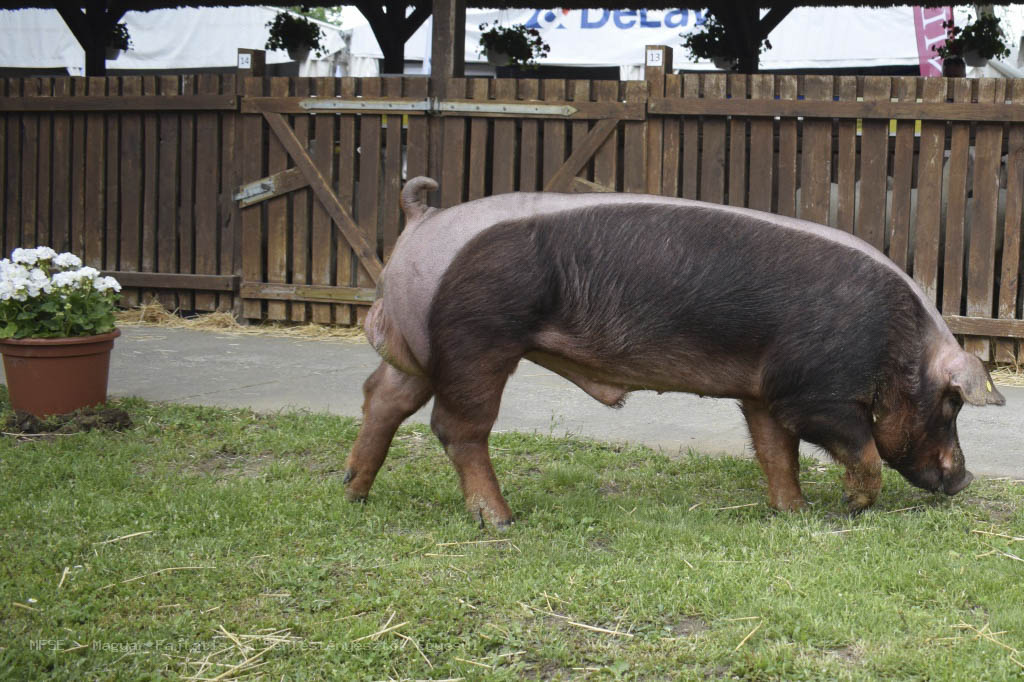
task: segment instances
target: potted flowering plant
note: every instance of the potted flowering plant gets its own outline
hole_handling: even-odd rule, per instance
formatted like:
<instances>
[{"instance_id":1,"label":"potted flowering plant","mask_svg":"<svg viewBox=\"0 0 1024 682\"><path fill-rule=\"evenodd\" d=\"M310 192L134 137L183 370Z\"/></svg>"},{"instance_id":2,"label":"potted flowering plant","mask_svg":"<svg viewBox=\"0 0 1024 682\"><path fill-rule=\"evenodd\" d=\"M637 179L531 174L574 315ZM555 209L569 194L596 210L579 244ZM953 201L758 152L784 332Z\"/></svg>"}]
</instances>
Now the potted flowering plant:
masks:
<instances>
[{"instance_id":1,"label":"potted flowering plant","mask_svg":"<svg viewBox=\"0 0 1024 682\"><path fill-rule=\"evenodd\" d=\"M479 29L483 32L479 41L481 55L486 57L489 63L501 66L509 65L518 66L532 66L536 64L536 60L545 57L550 51L550 46L545 43L537 29L529 28L522 24L505 27L499 25L497 20L489 30L487 22L480 25Z\"/></svg>"},{"instance_id":2,"label":"potted flowering plant","mask_svg":"<svg viewBox=\"0 0 1024 682\"><path fill-rule=\"evenodd\" d=\"M111 29L106 42L106 59L111 60L117 59L121 52L131 49L132 45L131 39L126 24L122 22L114 25Z\"/></svg>"},{"instance_id":3,"label":"potted flowering plant","mask_svg":"<svg viewBox=\"0 0 1024 682\"><path fill-rule=\"evenodd\" d=\"M264 47L269 50L286 50L293 61L305 61L312 49L319 58L323 55L325 49L320 41L324 36L322 29L318 25L304 17L287 12L280 12L265 26L270 29L269 37Z\"/></svg>"},{"instance_id":4,"label":"potted flowering plant","mask_svg":"<svg viewBox=\"0 0 1024 682\"><path fill-rule=\"evenodd\" d=\"M944 21L942 25L948 35L944 45L932 48L944 62L963 63L969 66L984 66L990 59L1009 56L1010 52L1005 45L999 19L992 14L983 14L975 22L969 18L967 24L962 28L954 25L952 21Z\"/></svg>"},{"instance_id":5,"label":"potted flowering plant","mask_svg":"<svg viewBox=\"0 0 1024 682\"><path fill-rule=\"evenodd\" d=\"M40 417L66 413L105 401L110 352L120 331L115 326L114 309L121 286L113 277L102 277L95 268L83 267L80 258L70 253L59 253L42 245L34 249L15 249L9 259L0 260L0 346L12 408Z\"/></svg>"}]
</instances>

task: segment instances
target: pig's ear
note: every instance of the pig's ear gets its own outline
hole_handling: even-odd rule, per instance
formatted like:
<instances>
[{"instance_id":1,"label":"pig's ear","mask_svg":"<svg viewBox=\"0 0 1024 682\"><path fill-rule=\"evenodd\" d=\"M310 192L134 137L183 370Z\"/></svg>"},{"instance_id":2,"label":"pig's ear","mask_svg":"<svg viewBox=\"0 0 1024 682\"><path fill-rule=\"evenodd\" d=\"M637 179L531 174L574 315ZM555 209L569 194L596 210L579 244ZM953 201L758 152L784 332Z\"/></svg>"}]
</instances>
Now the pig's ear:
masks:
<instances>
[{"instance_id":1,"label":"pig's ear","mask_svg":"<svg viewBox=\"0 0 1024 682\"><path fill-rule=\"evenodd\" d=\"M950 368L950 386L957 391L965 402L975 406L996 405L1005 405L1005 398L995 387L987 370L976 356L963 352L957 355Z\"/></svg>"}]
</instances>

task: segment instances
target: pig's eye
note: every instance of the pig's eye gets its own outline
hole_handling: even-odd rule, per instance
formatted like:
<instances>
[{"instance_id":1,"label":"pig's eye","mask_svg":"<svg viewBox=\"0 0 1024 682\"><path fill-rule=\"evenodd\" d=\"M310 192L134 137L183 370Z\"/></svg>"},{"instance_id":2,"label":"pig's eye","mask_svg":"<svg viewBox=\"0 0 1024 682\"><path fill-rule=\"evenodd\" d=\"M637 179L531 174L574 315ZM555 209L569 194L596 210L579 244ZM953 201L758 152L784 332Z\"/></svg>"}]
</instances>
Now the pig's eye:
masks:
<instances>
[{"instance_id":1,"label":"pig's eye","mask_svg":"<svg viewBox=\"0 0 1024 682\"><path fill-rule=\"evenodd\" d=\"M952 420L957 416L963 404L962 400L958 394L953 394L945 397L942 403L942 414L945 419Z\"/></svg>"}]
</instances>

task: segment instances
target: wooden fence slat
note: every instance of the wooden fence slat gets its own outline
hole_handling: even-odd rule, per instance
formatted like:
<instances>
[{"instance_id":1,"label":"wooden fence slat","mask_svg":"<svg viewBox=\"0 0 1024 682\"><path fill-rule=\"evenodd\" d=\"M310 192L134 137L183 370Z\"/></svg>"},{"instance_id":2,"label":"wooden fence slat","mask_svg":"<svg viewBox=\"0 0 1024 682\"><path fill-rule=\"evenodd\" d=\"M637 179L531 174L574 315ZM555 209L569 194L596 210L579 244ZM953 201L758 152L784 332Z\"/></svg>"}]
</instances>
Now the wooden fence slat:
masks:
<instances>
[{"instance_id":1,"label":"wooden fence slat","mask_svg":"<svg viewBox=\"0 0 1024 682\"><path fill-rule=\"evenodd\" d=\"M663 196L674 197L680 196L680 170L681 122L680 117L667 117L662 126L662 155L661 174L662 184L660 192ZM682 96L682 76L675 74L665 75L664 96L677 98Z\"/></svg>"},{"instance_id":2,"label":"wooden fence slat","mask_svg":"<svg viewBox=\"0 0 1024 682\"><path fill-rule=\"evenodd\" d=\"M539 122L535 119L521 121L521 128L519 183L518 191L535 191L540 189L539 178L539 164L540 158L539 139ZM518 88L518 100L539 100L539 83L537 79L520 79L517 84Z\"/></svg>"},{"instance_id":3,"label":"wooden fence slat","mask_svg":"<svg viewBox=\"0 0 1024 682\"><path fill-rule=\"evenodd\" d=\"M466 144L467 121L465 117L453 116L442 120L443 131L442 176L439 180L441 187L441 207L450 207L460 203L464 200ZM467 78L452 78L448 85L448 97L464 98L467 85Z\"/></svg>"},{"instance_id":4,"label":"wooden fence slat","mask_svg":"<svg viewBox=\"0 0 1024 682\"><path fill-rule=\"evenodd\" d=\"M180 162L179 134L182 115L176 112L161 112L158 116L159 135L156 232L156 271L164 273L178 272L178 245L177 232L180 227L178 223L178 190L180 179L179 166ZM171 75L159 76L159 90L164 97L177 96L181 88L180 77ZM178 307L177 293L173 291L159 291L156 298L166 309L173 310Z\"/></svg>"},{"instance_id":5,"label":"wooden fence slat","mask_svg":"<svg viewBox=\"0 0 1024 682\"><path fill-rule=\"evenodd\" d=\"M897 121L891 200L888 222L888 256L903 270L909 270L909 256L912 177L914 158L915 121ZM900 77L895 79L894 88L899 101L916 101L916 77Z\"/></svg>"},{"instance_id":6,"label":"wooden fence slat","mask_svg":"<svg viewBox=\"0 0 1024 682\"><path fill-rule=\"evenodd\" d=\"M428 121L426 117L409 117L407 132L407 172L406 179L428 175L428 167L427 152L429 147L428 138ZM429 81L427 77L408 77L406 85L406 96L421 100L425 99L428 94Z\"/></svg>"},{"instance_id":7,"label":"wooden fence slat","mask_svg":"<svg viewBox=\"0 0 1024 682\"><path fill-rule=\"evenodd\" d=\"M308 284L309 260L308 252L310 233L310 191L304 188L292 193L289 198L291 205L291 236L289 252L290 282L298 284ZM296 136L306 149L309 149L309 137L311 125L311 114L298 114L293 117L293 129ZM295 322L305 322L308 317L305 302L292 302L289 306L288 320ZM294 94L298 97L308 97L310 93L310 78L298 78L293 80Z\"/></svg>"},{"instance_id":8,"label":"wooden fence slat","mask_svg":"<svg viewBox=\"0 0 1024 682\"><path fill-rule=\"evenodd\" d=\"M543 122L542 172L541 186L545 187L565 161L567 153L566 121L551 119ZM561 79L546 79L542 81L543 87L543 100L549 102L566 102L566 81Z\"/></svg>"},{"instance_id":9,"label":"wooden fence slat","mask_svg":"<svg viewBox=\"0 0 1024 682\"><path fill-rule=\"evenodd\" d=\"M105 201L103 232L104 254L102 258L103 268L116 270L120 243L120 221L119 212L121 207L119 202L120 188L121 142L120 138L121 116L118 111L110 111L105 115L106 133L105 173L106 181L104 197ZM122 79L117 77L109 77L106 84L108 95L120 95Z\"/></svg>"},{"instance_id":10,"label":"wooden fence slat","mask_svg":"<svg viewBox=\"0 0 1024 682\"><path fill-rule=\"evenodd\" d=\"M468 160L469 165L468 174L468 200L480 198L486 195L488 160L488 135L489 121L484 118L474 118L469 121L470 131L470 136ZM484 101L488 100L489 79L483 78L474 78L469 81L469 90L468 94L472 99Z\"/></svg>"},{"instance_id":11,"label":"wooden fence slat","mask_svg":"<svg viewBox=\"0 0 1024 682\"><path fill-rule=\"evenodd\" d=\"M328 286L332 284L332 264L331 260L332 226L330 217L322 204L314 199L312 210L312 243L310 280L313 285ZM314 117L314 137L313 158L319 171L333 187L333 157L336 121L337 117L330 115L319 115ZM332 306L327 303L312 303L311 308L312 322L319 324L328 324L332 322ZM317 97L334 97L335 80L331 78L319 78L315 80Z\"/></svg>"},{"instance_id":12,"label":"wooden fence slat","mask_svg":"<svg viewBox=\"0 0 1024 682\"><path fill-rule=\"evenodd\" d=\"M353 115L341 115L339 119L337 170L336 177L336 194L340 203L350 216L355 214L355 187L357 153L356 130L357 117ZM357 261L352 246L342 237L340 224L335 223L337 228L332 235L336 245L336 281L339 286L356 287L355 270ZM336 322L343 324L353 324L356 319L355 307L348 305L336 305L334 309ZM340 93L343 98L355 98L356 78L342 78L340 86ZM423 155L423 164L427 162L427 156ZM424 135L424 142L429 139Z\"/></svg>"},{"instance_id":13,"label":"wooden fence slat","mask_svg":"<svg viewBox=\"0 0 1024 682\"><path fill-rule=\"evenodd\" d=\"M54 197L52 157L54 115L39 115L38 120L38 157L36 187L37 187L36 222L35 231L37 243L54 247L51 213L52 204ZM40 95L52 98L52 78L40 78L39 83Z\"/></svg>"},{"instance_id":14,"label":"wooden fence slat","mask_svg":"<svg viewBox=\"0 0 1024 682\"><path fill-rule=\"evenodd\" d=\"M71 249L70 230L71 178L71 116L66 113L58 113L53 116L53 142L52 146L53 162L52 183L51 240L53 248L60 252L67 251ZM53 91L55 96L69 96L71 91L71 81L68 77L54 78ZM5 177L2 169L3 159L3 134L4 126L0 122L0 178ZM3 212L2 204L3 198L0 191L0 220L2 220Z\"/></svg>"},{"instance_id":15,"label":"wooden fence slat","mask_svg":"<svg viewBox=\"0 0 1024 682\"><path fill-rule=\"evenodd\" d=\"M363 235L375 254L378 246L381 162L381 131L383 123L380 115L364 115L359 118L360 136L358 190L356 197L357 209L357 222ZM379 98L382 93L382 78L362 78L362 97L367 98ZM357 287L372 287L375 281L367 272L365 259L357 252ZM368 308L360 306L355 308L357 323L362 324Z\"/></svg>"},{"instance_id":16,"label":"wooden fence slat","mask_svg":"<svg viewBox=\"0 0 1024 682\"><path fill-rule=\"evenodd\" d=\"M142 154L142 126L141 113L121 113L121 121L118 153L120 165L120 197L112 197L116 201L120 201L120 219L119 223L120 239L120 258L112 247L113 259L108 257L106 268L110 270L140 271L140 227L143 159ZM142 94L142 79L138 76L127 76L122 79L122 93L127 96L138 96ZM131 307L139 305L139 290L126 287L122 292L122 304ZM108 235L111 246L116 247L115 241Z\"/></svg>"},{"instance_id":17,"label":"wooden fence slat","mask_svg":"<svg viewBox=\"0 0 1024 682\"><path fill-rule=\"evenodd\" d=\"M214 112L201 112L196 114L195 127L196 150L195 155L195 273L208 275L217 274L217 188L217 168L219 157L219 145L218 114ZM215 74L199 74L197 88L200 95L213 95L219 92L219 77ZM216 309L216 296L211 292L197 291L194 295L194 310L199 311L211 311Z\"/></svg>"},{"instance_id":18,"label":"wooden fence slat","mask_svg":"<svg viewBox=\"0 0 1024 682\"><path fill-rule=\"evenodd\" d=\"M85 249L85 192L87 117L81 114L72 114L71 119L71 193L69 207L70 239L69 250L84 259ZM73 77L71 81L71 89L74 96L82 95L87 91L88 81L83 77Z\"/></svg>"},{"instance_id":19,"label":"wooden fence slat","mask_svg":"<svg viewBox=\"0 0 1024 682\"><path fill-rule=\"evenodd\" d=\"M1024 319L1024 311L1017 310L1021 289L1021 264L1022 210L1024 206L1024 124L1014 124L1009 127L1006 166L1007 178L1004 229L998 303L998 318L1007 320ZM1012 363L1024 360L1015 350L1013 341L997 340L994 352L995 362ZM1014 80L1011 94L1012 102L1024 106L1024 80ZM1021 354L1024 355L1024 343L1019 343Z\"/></svg>"},{"instance_id":20,"label":"wooden fence slat","mask_svg":"<svg viewBox=\"0 0 1024 682\"><path fill-rule=\"evenodd\" d=\"M517 125L514 119L499 119L494 121L492 169L492 194L499 194L514 192L516 187L517 149L516 133ZM508 78L495 79L494 94L497 99L514 99L516 92L516 80ZM578 125L588 125L584 122Z\"/></svg>"},{"instance_id":21,"label":"wooden fence slat","mask_svg":"<svg viewBox=\"0 0 1024 682\"><path fill-rule=\"evenodd\" d=\"M747 205L747 136L748 120L741 117L734 117L729 123L728 153L729 157L728 168L728 185L727 200L729 205L743 207ZM749 78L747 74L728 74L727 81L729 93L733 99L741 98L747 99L747 86Z\"/></svg>"},{"instance_id":22,"label":"wooden fence slat","mask_svg":"<svg viewBox=\"0 0 1024 682\"><path fill-rule=\"evenodd\" d=\"M219 115L222 136L221 155L220 193L218 199L218 231L220 235L219 249L220 253L218 272L224 275L237 275L240 271L240 244L239 239L240 207L233 197L234 191L242 182L240 171L240 149L246 142L240 139L240 116L235 112L225 112ZM233 73L221 75L221 91L226 94L237 93L239 89L238 76ZM223 311L235 310L235 296L232 292L218 294L217 309Z\"/></svg>"},{"instance_id":23,"label":"wooden fence slat","mask_svg":"<svg viewBox=\"0 0 1024 682\"><path fill-rule=\"evenodd\" d=\"M961 309L963 284L965 215L966 205L968 160L970 137L970 123L953 123L950 135L949 180L944 199L946 209L945 232L945 246L942 275L943 279L942 311L943 315L961 315ZM959 102L970 101L971 85L969 79L953 79L953 100Z\"/></svg>"},{"instance_id":24,"label":"wooden fence slat","mask_svg":"<svg viewBox=\"0 0 1024 682\"><path fill-rule=\"evenodd\" d=\"M3 184L0 188L0 258L9 256L11 249L7 246L10 240L9 234L10 230L6 211L10 181L8 177L7 154L8 136L7 127L14 115L6 113L0 115L0 180ZM7 80L0 77L0 96L6 96L7 90Z\"/></svg>"},{"instance_id":25,"label":"wooden fence slat","mask_svg":"<svg viewBox=\"0 0 1024 682\"><path fill-rule=\"evenodd\" d=\"M797 216L796 209L798 123L795 118L784 118L779 121L778 184L778 193L775 211L781 215L793 217ZM777 87L778 94L781 99L797 100L798 82L796 76L779 76Z\"/></svg>"},{"instance_id":26,"label":"wooden fence slat","mask_svg":"<svg viewBox=\"0 0 1024 682\"><path fill-rule=\"evenodd\" d=\"M142 115L143 123L143 186L141 226L141 250L140 257L141 271L154 273L157 259L157 220L158 204L159 122L157 112L147 111ZM143 94L147 96L158 96L157 77L147 75L143 80Z\"/></svg>"},{"instance_id":27,"label":"wooden fence slat","mask_svg":"<svg viewBox=\"0 0 1024 682\"><path fill-rule=\"evenodd\" d=\"M618 130L614 130L609 133L604 143L594 155L594 182L599 185L613 190L618 188L618 146L619 134ZM618 101L618 83L614 81L597 81L592 84L592 91L597 102L611 102ZM526 122L524 122L524 136Z\"/></svg>"},{"instance_id":28,"label":"wooden fence slat","mask_svg":"<svg viewBox=\"0 0 1024 682\"><path fill-rule=\"evenodd\" d=\"M700 200L722 204L724 200L726 174L726 124L724 119L719 117L707 117L703 119L702 129L703 145L701 151L701 179ZM724 74L711 73L704 75L703 97L707 99L726 99L726 78Z\"/></svg>"},{"instance_id":29,"label":"wooden fence slat","mask_svg":"<svg viewBox=\"0 0 1024 682\"><path fill-rule=\"evenodd\" d=\"M382 250L381 254L385 263L388 259L397 242L401 224L400 198L402 162L402 115L389 115L386 119L385 148L385 159L383 176L381 217ZM402 96L403 78L390 78L385 80L385 94L390 97L398 97Z\"/></svg>"},{"instance_id":30,"label":"wooden fence slat","mask_svg":"<svg viewBox=\"0 0 1024 682\"><path fill-rule=\"evenodd\" d=\"M946 124L941 122L922 121L918 157L918 184L913 246L913 268L914 278L921 287L928 299L937 305L941 303L938 294L940 229L942 193L942 180L946 133ZM924 78L922 98L924 102L940 102L946 100L946 79Z\"/></svg>"},{"instance_id":31,"label":"wooden fence slat","mask_svg":"<svg viewBox=\"0 0 1024 682\"><path fill-rule=\"evenodd\" d=\"M195 273L195 173L196 143L195 139L196 117L195 112L184 112L180 117L179 143L180 147L179 180L179 198L177 212L178 227L177 236L178 272L185 274ZM195 95L196 85L195 75L183 75L180 82L181 94L185 96ZM194 310L194 294L189 291L178 291L178 306L184 310Z\"/></svg>"},{"instance_id":32,"label":"wooden fence slat","mask_svg":"<svg viewBox=\"0 0 1024 682\"><path fill-rule=\"evenodd\" d=\"M84 263L92 267L103 268L103 237L104 191L106 187L104 180L105 134L104 115L100 113L89 113L86 118L86 161L84 178L85 182L84 233L84 252L80 254ZM94 95L106 94L106 79L98 77L88 77L88 94Z\"/></svg>"},{"instance_id":33,"label":"wooden fence slat","mask_svg":"<svg viewBox=\"0 0 1024 682\"><path fill-rule=\"evenodd\" d=\"M287 283L288 275L288 243L289 221L288 210L289 196L283 196L266 201L267 230L266 245L266 281L270 283ZM289 158L282 142L277 135L270 135L267 172L272 174L285 170L289 165ZM267 319L284 321L288 319L288 303L283 301L269 301L267 305ZM270 96L288 96L291 79L284 77L272 77L270 81Z\"/></svg>"},{"instance_id":34,"label":"wooden fence slat","mask_svg":"<svg viewBox=\"0 0 1024 682\"><path fill-rule=\"evenodd\" d=\"M698 116L685 116L682 121L683 138L681 143L683 156L682 165L682 198L697 199L700 170L700 121ZM683 76L682 91L682 99L697 99L700 95L700 74L689 73Z\"/></svg>"},{"instance_id":35,"label":"wooden fence slat","mask_svg":"<svg viewBox=\"0 0 1024 682\"><path fill-rule=\"evenodd\" d=\"M6 242L3 256L8 257L14 248L21 247L20 207L21 187L21 160L20 153L23 140L20 130L21 115L9 112L6 116L6 166L5 187L1 190L5 193L5 230ZM5 81L10 96L21 96L21 79L10 78Z\"/></svg>"},{"instance_id":36,"label":"wooden fence slat","mask_svg":"<svg viewBox=\"0 0 1024 682\"><path fill-rule=\"evenodd\" d=\"M770 119L753 119L749 122L750 138L749 167L749 197L747 205L751 208L764 211L771 211L772 207L774 168L774 121ZM774 95L774 77L766 74L756 74L751 76L751 99L772 99Z\"/></svg>"},{"instance_id":37,"label":"wooden fence slat","mask_svg":"<svg viewBox=\"0 0 1024 682\"><path fill-rule=\"evenodd\" d=\"M22 116L21 129L22 142L21 157L21 182L20 241L25 248L33 248L38 245L37 229L37 166L39 162L39 114L25 112ZM39 81L34 78L25 78L23 82L23 94L25 98L39 97Z\"/></svg>"},{"instance_id":38,"label":"wooden fence slat","mask_svg":"<svg viewBox=\"0 0 1024 682\"><path fill-rule=\"evenodd\" d=\"M975 136L975 161L973 181L973 213L968 245L967 292L967 317L993 317L994 286L995 242L999 185L999 170L1003 136L1003 123L978 124ZM977 79L978 102L982 104L1002 100L996 86L1005 81L988 78ZM990 345L988 338L967 338L965 342L965 350L975 353L984 361L989 361Z\"/></svg>"},{"instance_id":39,"label":"wooden fence slat","mask_svg":"<svg viewBox=\"0 0 1024 682\"><path fill-rule=\"evenodd\" d=\"M241 211L242 259L242 270L244 282L263 282L262 252L263 210L262 206L245 208ZM241 151L241 161L245 180L250 181L263 175L264 124L261 116L254 114L242 116L243 137L249 142ZM242 303L243 316L252 319L259 319L262 315L263 301L243 298ZM243 90L246 95L262 96L264 92L264 79L259 77L246 77L243 84Z\"/></svg>"},{"instance_id":40,"label":"wooden fence slat","mask_svg":"<svg viewBox=\"0 0 1024 682\"><path fill-rule=\"evenodd\" d=\"M832 148L832 120L808 119L803 122L800 169L801 204L798 208L800 217L806 220L827 225L830 207ZM807 101L831 101L833 96L833 80L831 76L809 75L805 77L804 94Z\"/></svg>"},{"instance_id":41,"label":"wooden fence slat","mask_svg":"<svg viewBox=\"0 0 1024 682\"><path fill-rule=\"evenodd\" d=\"M837 155L835 223L833 226L848 233L854 233L856 204L857 144L857 119L840 119L837 126ZM857 78L850 76L842 76L838 78L837 88L840 102L855 101L857 97ZM830 224L833 210L830 206Z\"/></svg>"},{"instance_id":42,"label":"wooden fence slat","mask_svg":"<svg viewBox=\"0 0 1024 682\"><path fill-rule=\"evenodd\" d=\"M646 139L647 127L647 121L627 121L623 124L624 130L623 169L623 192L642 193L647 191L647 143ZM625 87L625 99L627 103L643 104L647 100L647 83L643 81L627 81Z\"/></svg>"},{"instance_id":43,"label":"wooden fence slat","mask_svg":"<svg viewBox=\"0 0 1024 682\"><path fill-rule=\"evenodd\" d=\"M889 120L862 120L861 154L861 191L856 217L855 234L880 250L884 252L886 198L887 194L887 176L889 145ZM864 101L890 101L892 83L890 77L871 76L864 78Z\"/></svg>"}]
</instances>

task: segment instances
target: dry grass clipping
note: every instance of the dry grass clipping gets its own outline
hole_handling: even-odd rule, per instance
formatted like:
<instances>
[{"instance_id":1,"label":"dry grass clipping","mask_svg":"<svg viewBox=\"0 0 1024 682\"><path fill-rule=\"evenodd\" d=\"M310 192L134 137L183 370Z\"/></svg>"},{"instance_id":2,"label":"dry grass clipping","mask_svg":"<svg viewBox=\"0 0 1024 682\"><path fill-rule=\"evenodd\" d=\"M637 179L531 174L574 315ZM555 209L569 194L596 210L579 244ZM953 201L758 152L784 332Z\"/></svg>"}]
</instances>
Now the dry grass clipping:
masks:
<instances>
[{"instance_id":1,"label":"dry grass clipping","mask_svg":"<svg viewBox=\"0 0 1024 682\"><path fill-rule=\"evenodd\" d=\"M997 385L1014 387L1024 387L1024 365L997 365L991 369L991 375L994 381Z\"/></svg>"},{"instance_id":2,"label":"dry grass clipping","mask_svg":"<svg viewBox=\"0 0 1024 682\"><path fill-rule=\"evenodd\" d=\"M121 326L134 326L188 329L242 335L259 335L314 340L345 342L365 342L365 337L360 327L343 327L308 324L273 322L266 322L250 325L239 324L231 313L223 312L206 313L186 318L166 309L159 303L154 301L129 309L121 310L116 313L117 323Z\"/></svg>"}]
</instances>

